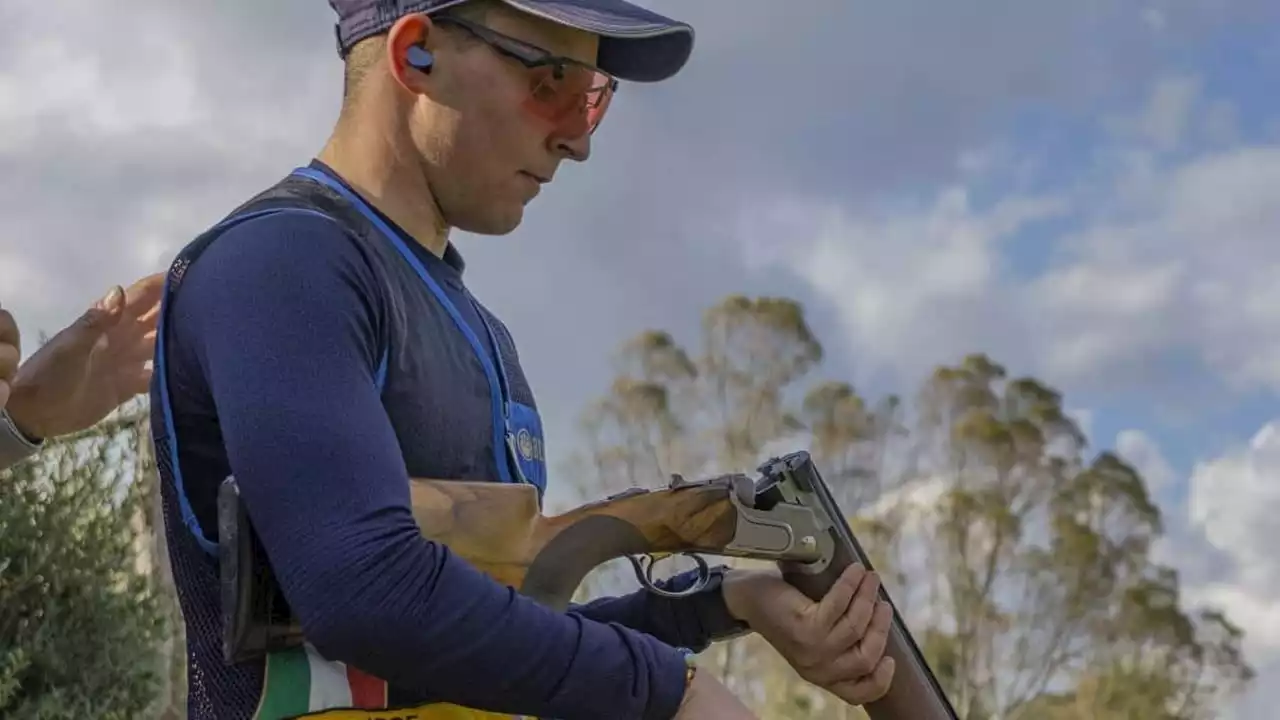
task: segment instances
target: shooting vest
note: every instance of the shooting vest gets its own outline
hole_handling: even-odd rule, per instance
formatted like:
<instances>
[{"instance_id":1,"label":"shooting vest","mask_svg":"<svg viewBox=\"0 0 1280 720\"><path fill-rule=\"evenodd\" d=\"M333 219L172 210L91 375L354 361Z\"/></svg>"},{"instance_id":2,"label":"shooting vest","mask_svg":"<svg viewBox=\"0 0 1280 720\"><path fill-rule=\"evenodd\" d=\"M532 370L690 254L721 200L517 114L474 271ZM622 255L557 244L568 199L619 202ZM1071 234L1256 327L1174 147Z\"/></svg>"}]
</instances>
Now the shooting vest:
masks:
<instances>
[{"instance_id":1,"label":"shooting vest","mask_svg":"<svg viewBox=\"0 0 1280 720\"><path fill-rule=\"evenodd\" d=\"M432 274L399 233L352 191L313 162L249 201L186 247L175 260L166 279L157 335L154 397L160 406L152 421L175 578L194 589L179 588L187 623L192 671L207 684L223 683L259 687L209 688L204 692L219 697L217 702L249 711L245 698L255 697L251 720L322 718L329 720L476 720L514 717L436 703L424 705L358 669L325 659L310 644L269 655L259 667L221 667L221 657L213 653L221 641L215 582L210 584L210 556L215 577L218 546L206 533L184 486L165 362L166 316L186 270L221 233L239 224L278 213L302 213L321 216L341 225L390 287L392 320L379 332L381 344L376 381L393 426L405 406L422 401L421 364L412 347L414 341L432 343L430 329L461 334L483 371L489 399L490 438L478 455L459 458L445 474L410 456L414 438L399 438L412 476L472 478L534 484L541 500L547 486L541 421L514 354L514 345L499 321L461 290L474 305L494 352L490 352ZM209 700L209 715L219 712ZM513 354L504 360L504 348Z\"/></svg>"}]
</instances>

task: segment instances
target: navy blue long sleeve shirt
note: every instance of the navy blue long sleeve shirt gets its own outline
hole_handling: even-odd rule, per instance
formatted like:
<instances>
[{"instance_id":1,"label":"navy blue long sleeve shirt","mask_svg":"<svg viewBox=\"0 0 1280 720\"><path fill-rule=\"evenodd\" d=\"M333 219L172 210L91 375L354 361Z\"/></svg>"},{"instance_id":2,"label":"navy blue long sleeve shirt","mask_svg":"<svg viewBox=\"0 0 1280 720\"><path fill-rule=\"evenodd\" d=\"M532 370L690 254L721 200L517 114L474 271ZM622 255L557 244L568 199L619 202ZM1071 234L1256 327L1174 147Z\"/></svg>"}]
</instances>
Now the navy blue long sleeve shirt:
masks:
<instances>
[{"instance_id":1,"label":"navy blue long sleeve shirt","mask_svg":"<svg viewBox=\"0 0 1280 720\"><path fill-rule=\"evenodd\" d=\"M378 329L386 320L372 268L337 224L315 216L279 215L230 229L191 267L171 311L169 366L186 480L198 514L223 476L236 475L247 508L286 594L312 644L325 655L441 701L490 710L562 718L671 718L684 693L685 664L674 644L700 649L710 641L709 629L726 621L718 593L677 601L642 593L597 601L565 613L551 611L488 578L444 546L424 539L410 511L408 474L398 439L374 383Z\"/></svg>"}]
</instances>

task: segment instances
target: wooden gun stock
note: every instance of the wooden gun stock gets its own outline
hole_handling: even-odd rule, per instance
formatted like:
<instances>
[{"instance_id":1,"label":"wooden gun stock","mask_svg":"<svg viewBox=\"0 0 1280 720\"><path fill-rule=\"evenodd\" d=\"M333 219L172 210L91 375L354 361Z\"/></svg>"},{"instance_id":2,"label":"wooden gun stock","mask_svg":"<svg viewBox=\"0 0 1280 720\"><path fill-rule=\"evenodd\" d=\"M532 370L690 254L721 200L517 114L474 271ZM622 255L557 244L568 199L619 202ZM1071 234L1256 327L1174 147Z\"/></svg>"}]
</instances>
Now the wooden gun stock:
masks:
<instances>
[{"instance_id":1,"label":"wooden gun stock","mask_svg":"<svg viewBox=\"0 0 1280 720\"><path fill-rule=\"evenodd\" d=\"M413 514L425 537L443 544L493 578L554 609L565 610L585 576L600 564L623 556L686 552L719 553L732 542L737 526L737 513L724 486L704 485L624 493L605 500L584 505L557 516L543 516L539 511L536 491L532 486L477 482L414 480L411 486Z\"/></svg>"}]
</instances>

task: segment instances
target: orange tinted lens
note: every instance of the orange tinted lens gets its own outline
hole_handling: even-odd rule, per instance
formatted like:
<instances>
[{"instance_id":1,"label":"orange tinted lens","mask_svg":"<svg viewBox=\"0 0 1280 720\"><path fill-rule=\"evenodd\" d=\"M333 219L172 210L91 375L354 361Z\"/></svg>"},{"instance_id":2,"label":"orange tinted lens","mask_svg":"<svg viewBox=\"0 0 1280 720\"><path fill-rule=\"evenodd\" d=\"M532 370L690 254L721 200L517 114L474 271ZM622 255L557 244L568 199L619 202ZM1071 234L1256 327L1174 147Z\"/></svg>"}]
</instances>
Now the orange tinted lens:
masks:
<instances>
[{"instance_id":1,"label":"orange tinted lens","mask_svg":"<svg viewBox=\"0 0 1280 720\"><path fill-rule=\"evenodd\" d=\"M564 66L558 78L552 68L538 68L533 72L530 95L525 105L531 113L557 125L559 131L571 137L575 137L594 131L599 124L609 104L612 94L612 79L603 73L581 66Z\"/></svg>"},{"instance_id":2,"label":"orange tinted lens","mask_svg":"<svg viewBox=\"0 0 1280 720\"><path fill-rule=\"evenodd\" d=\"M591 88L588 92L587 114L590 130L594 131L598 126L603 118L610 104L614 91L612 78L600 72L594 72Z\"/></svg>"}]
</instances>

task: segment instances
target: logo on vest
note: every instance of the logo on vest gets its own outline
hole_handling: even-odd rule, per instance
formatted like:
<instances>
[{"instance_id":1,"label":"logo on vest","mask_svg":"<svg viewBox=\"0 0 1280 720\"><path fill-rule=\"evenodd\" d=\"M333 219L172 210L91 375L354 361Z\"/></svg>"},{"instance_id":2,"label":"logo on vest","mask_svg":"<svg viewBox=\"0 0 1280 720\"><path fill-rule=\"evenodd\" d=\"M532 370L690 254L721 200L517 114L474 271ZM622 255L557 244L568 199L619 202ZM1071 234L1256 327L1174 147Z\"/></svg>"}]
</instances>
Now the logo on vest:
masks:
<instances>
[{"instance_id":1,"label":"logo on vest","mask_svg":"<svg viewBox=\"0 0 1280 720\"><path fill-rule=\"evenodd\" d=\"M534 435L526 429L520 429L516 436L516 446L522 458L527 461L543 462L543 442L541 438Z\"/></svg>"}]
</instances>

